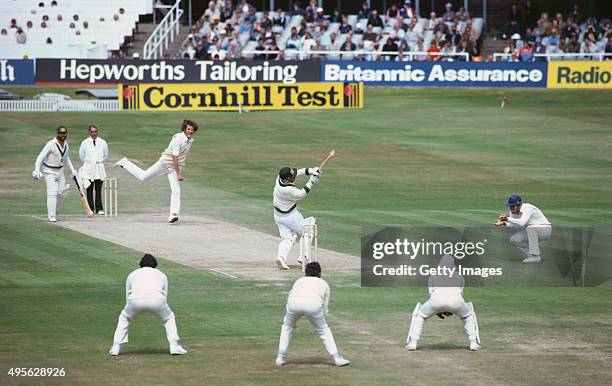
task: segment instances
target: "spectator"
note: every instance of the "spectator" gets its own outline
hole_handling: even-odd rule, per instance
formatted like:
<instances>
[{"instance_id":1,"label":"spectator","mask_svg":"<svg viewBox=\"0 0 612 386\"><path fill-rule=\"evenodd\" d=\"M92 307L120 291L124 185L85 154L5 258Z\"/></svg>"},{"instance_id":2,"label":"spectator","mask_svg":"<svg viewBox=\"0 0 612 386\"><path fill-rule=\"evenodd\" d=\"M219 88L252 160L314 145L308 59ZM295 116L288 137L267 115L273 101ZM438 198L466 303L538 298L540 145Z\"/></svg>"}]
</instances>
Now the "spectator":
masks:
<instances>
[{"instance_id":1,"label":"spectator","mask_svg":"<svg viewBox=\"0 0 612 386\"><path fill-rule=\"evenodd\" d=\"M509 13L503 26L503 31L502 38L507 39L510 34L519 33L520 35L520 22L522 18L521 14L516 4L512 4L511 9Z\"/></svg>"},{"instance_id":2,"label":"spectator","mask_svg":"<svg viewBox=\"0 0 612 386\"><path fill-rule=\"evenodd\" d=\"M434 34L438 34L439 33L445 35L449 32L448 25L447 25L442 18L438 18L433 30Z\"/></svg>"},{"instance_id":3,"label":"spectator","mask_svg":"<svg viewBox=\"0 0 612 386\"><path fill-rule=\"evenodd\" d=\"M119 20L119 16L118 14L114 14L113 16L113 20L116 22L120 21Z\"/></svg>"},{"instance_id":4,"label":"spectator","mask_svg":"<svg viewBox=\"0 0 612 386\"><path fill-rule=\"evenodd\" d=\"M226 0L223 7L220 12L219 17L220 15L220 21L222 22L226 22L226 21L231 19L234 13L234 11L231 0Z\"/></svg>"},{"instance_id":5,"label":"spectator","mask_svg":"<svg viewBox=\"0 0 612 386\"><path fill-rule=\"evenodd\" d=\"M455 13L452 9L452 5L449 1L449 3L446 3L445 6L446 12L444 13L442 18L444 22L451 23L454 21L455 17Z\"/></svg>"},{"instance_id":6,"label":"spectator","mask_svg":"<svg viewBox=\"0 0 612 386\"><path fill-rule=\"evenodd\" d=\"M53 42L51 38L52 37L48 37L46 40L46 44L52 44Z\"/></svg>"},{"instance_id":7,"label":"spectator","mask_svg":"<svg viewBox=\"0 0 612 386\"><path fill-rule=\"evenodd\" d=\"M248 14L251 7L247 1L248 0L241 0L240 4L237 7L237 9L240 9L242 14L246 15L247 14ZM299 2L295 2L298 4L299 6Z\"/></svg>"},{"instance_id":8,"label":"spectator","mask_svg":"<svg viewBox=\"0 0 612 386\"><path fill-rule=\"evenodd\" d=\"M71 22L69 25L70 30L71 29L74 29L76 27L75 23Z\"/></svg>"},{"instance_id":9,"label":"spectator","mask_svg":"<svg viewBox=\"0 0 612 386\"><path fill-rule=\"evenodd\" d=\"M330 21L332 23L341 23L343 17L339 9L334 9L333 15L331 16Z\"/></svg>"},{"instance_id":10,"label":"spectator","mask_svg":"<svg viewBox=\"0 0 612 386\"><path fill-rule=\"evenodd\" d=\"M51 3L52 8L53 7L57 6L57 1L53 0Z\"/></svg>"},{"instance_id":11,"label":"spectator","mask_svg":"<svg viewBox=\"0 0 612 386\"><path fill-rule=\"evenodd\" d=\"M526 0L523 10L523 15L524 19L523 20L525 24L525 25L534 26L537 21L537 11L535 1L530 0Z\"/></svg>"},{"instance_id":12,"label":"spectator","mask_svg":"<svg viewBox=\"0 0 612 386\"><path fill-rule=\"evenodd\" d=\"M340 51L346 52L352 52L356 50L356 46L352 41L352 32L348 33L345 41L340 48ZM342 57L343 60L350 60L354 58L354 56L352 53L350 54L343 54Z\"/></svg>"},{"instance_id":13,"label":"spectator","mask_svg":"<svg viewBox=\"0 0 612 386\"><path fill-rule=\"evenodd\" d=\"M461 6L455 16L459 21L464 23L468 21L470 18L468 13L466 12L464 7L462 6Z\"/></svg>"},{"instance_id":14,"label":"spectator","mask_svg":"<svg viewBox=\"0 0 612 386\"><path fill-rule=\"evenodd\" d=\"M27 39L27 36L23 29L19 27L16 32L15 37L16 35L16 40L18 44L25 44Z\"/></svg>"},{"instance_id":15,"label":"spectator","mask_svg":"<svg viewBox=\"0 0 612 386\"><path fill-rule=\"evenodd\" d=\"M119 8L118 12L119 12L120 15L124 15L125 11L124 8Z\"/></svg>"},{"instance_id":16,"label":"spectator","mask_svg":"<svg viewBox=\"0 0 612 386\"><path fill-rule=\"evenodd\" d=\"M458 60L462 61L471 60L476 56L477 56L477 53L472 43L468 40L462 40L459 45L456 51L458 53L466 53L469 55L467 60L464 56L460 56L459 55Z\"/></svg>"},{"instance_id":17,"label":"spectator","mask_svg":"<svg viewBox=\"0 0 612 386\"><path fill-rule=\"evenodd\" d=\"M303 15L304 14L304 10L300 7L300 5L299 1L294 1L292 5L292 9L290 13L293 16L299 15Z\"/></svg>"},{"instance_id":18,"label":"spectator","mask_svg":"<svg viewBox=\"0 0 612 386\"><path fill-rule=\"evenodd\" d=\"M442 60L453 60L453 54L455 53L455 49L451 43L450 41L444 41L441 51L442 56Z\"/></svg>"},{"instance_id":19,"label":"spectator","mask_svg":"<svg viewBox=\"0 0 612 386\"><path fill-rule=\"evenodd\" d=\"M313 15L315 14L318 7L318 3L317 0L310 0L308 5L305 10L306 14L309 10Z\"/></svg>"},{"instance_id":20,"label":"spectator","mask_svg":"<svg viewBox=\"0 0 612 386\"><path fill-rule=\"evenodd\" d=\"M457 28L456 24L453 24L450 29L450 30L446 36L446 41L450 41L451 45L455 47L459 45L462 39L462 36L457 29Z\"/></svg>"},{"instance_id":21,"label":"spectator","mask_svg":"<svg viewBox=\"0 0 612 386\"><path fill-rule=\"evenodd\" d=\"M538 20L536 26L537 27L533 30L533 34L536 38L540 38L546 35L546 30L544 29L542 20Z\"/></svg>"},{"instance_id":22,"label":"spectator","mask_svg":"<svg viewBox=\"0 0 612 386\"><path fill-rule=\"evenodd\" d=\"M313 48L317 46L317 42L313 39L310 33L306 33L303 38L301 48L302 46L302 51L306 52L307 53L314 49ZM308 59L310 58L309 54L302 54L301 59Z\"/></svg>"},{"instance_id":23,"label":"spectator","mask_svg":"<svg viewBox=\"0 0 612 386\"><path fill-rule=\"evenodd\" d=\"M89 24L87 20L86 20L84 21L83 22L83 27L84 29L88 29Z\"/></svg>"},{"instance_id":24,"label":"spectator","mask_svg":"<svg viewBox=\"0 0 612 386\"><path fill-rule=\"evenodd\" d=\"M581 17L582 16L578 6L579 5L575 4L570 12L568 16L568 18L571 17L576 23L580 23Z\"/></svg>"},{"instance_id":25,"label":"spectator","mask_svg":"<svg viewBox=\"0 0 612 386\"><path fill-rule=\"evenodd\" d=\"M15 20L14 18L10 20L10 24L9 28L12 29L12 28L16 29L19 28L17 24L16 18Z\"/></svg>"},{"instance_id":26,"label":"spectator","mask_svg":"<svg viewBox=\"0 0 612 386\"><path fill-rule=\"evenodd\" d=\"M266 48L264 44L264 40L262 39L261 39L257 42L257 46L255 48L256 51L261 52L263 54L257 54L254 56L254 60L262 60L266 59L266 55L264 54L263 53L264 52L266 51Z\"/></svg>"},{"instance_id":27,"label":"spectator","mask_svg":"<svg viewBox=\"0 0 612 386\"><path fill-rule=\"evenodd\" d=\"M370 9L367 2L364 1L362 4L361 8L358 13L358 18L361 19L369 19L371 14Z\"/></svg>"},{"instance_id":28,"label":"spectator","mask_svg":"<svg viewBox=\"0 0 612 386\"><path fill-rule=\"evenodd\" d=\"M527 41L527 42L519 51L519 57L520 61L525 62L529 62L533 60L533 55L534 41Z\"/></svg>"},{"instance_id":29,"label":"spectator","mask_svg":"<svg viewBox=\"0 0 612 386\"><path fill-rule=\"evenodd\" d=\"M44 29L47 28L47 24L44 20L43 23L42 21L40 27Z\"/></svg>"},{"instance_id":30,"label":"spectator","mask_svg":"<svg viewBox=\"0 0 612 386\"><path fill-rule=\"evenodd\" d=\"M272 28L273 32L278 33L282 33L283 30L285 25L285 18L284 13L283 13L281 8L279 8L272 17Z\"/></svg>"},{"instance_id":31,"label":"spectator","mask_svg":"<svg viewBox=\"0 0 612 386\"><path fill-rule=\"evenodd\" d=\"M373 27L384 27L384 24L381 17L378 15L378 11L376 9L372 9L370 16L367 23L373 25Z\"/></svg>"},{"instance_id":32,"label":"spectator","mask_svg":"<svg viewBox=\"0 0 612 386\"><path fill-rule=\"evenodd\" d=\"M291 34L288 39L286 43L286 49L291 49L300 50L301 40L297 32L297 28L292 26L291 30Z\"/></svg>"},{"instance_id":33,"label":"spectator","mask_svg":"<svg viewBox=\"0 0 612 386\"><path fill-rule=\"evenodd\" d=\"M411 20L415 18L415 13L413 9L412 8L411 0L405 0L403 6L400 10L400 14L403 18Z\"/></svg>"},{"instance_id":34,"label":"spectator","mask_svg":"<svg viewBox=\"0 0 612 386\"><path fill-rule=\"evenodd\" d=\"M437 41L433 40L435 41L432 41L429 49L427 50L428 54L428 60L435 61L440 60L440 55L441 51Z\"/></svg>"},{"instance_id":35,"label":"spectator","mask_svg":"<svg viewBox=\"0 0 612 386\"><path fill-rule=\"evenodd\" d=\"M79 20L79 15L75 14L74 16L73 14L73 20L74 22L78 22Z\"/></svg>"},{"instance_id":36,"label":"spectator","mask_svg":"<svg viewBox=\"0 0 612 386\"><path fill-rule=\"evenodd\" d=\"M27 29L29 30L33 28L33 23L30 19L26 24Z\"/></svg>"},{"instance_id":37,"label":"spectator","mask_svg":"<svg viewBox=\"0 0 612 386\"><path fill-rule=\"evenodd\" d=\"M46 5L42 2L39 2L38 7L43 7Z\"/></svg>"},{"instance_id":38,"label":"spectator","mask_svg":"<svg viewBox=\"0 0 612 386\"><path fill-rule=\"evenodd\" d=\"M386 15L387 19L396 18L399 16L399 11L396 4L394 3L392 3L390 7L387 9L387 13Z\"/></svg>"},{"instance_id":39,"label":"spectator","mask_svg":"<svg viewBox=\"0 0 612 386\"><path fill-rule=\"evenodd\" d=\"M591 38L585 37L581 45L580 46L580 53L587 54L591 54L599 52L596 46L590 39Z\"/></svg>"},{"instance_id":40,"label":"spectator","mask_svg":"<svg viewBox=\"0 0 612 386\"><path fill-rule=\"evenodd\" d=\"M607 42L605 48L605 54L611 55L612 53L612 34L608 34L608 37ZM612 56L609 56L604 59L608 60L612 60Z\"/></svg>"},{"instance_id":41,"label":"spectator","mask_svg":"<svg viewBox=\"0 0 612 386\"><path fill-rule=\"evenodd\" d=\"M0 40L7 40L8 38L8 31L4 28L3 27L0 31Z\"/></svg>"},{"instance_id":42,"label":"spectator","mask_svg":"<svg viewBox=\"0 0 612 386\"><path fill-rule=\"evenodd\" d=\"M47 15L43 15L42 19L44 22L48 22L49 20L49 16Z\"/></svg>"},{"instance_id":43,"label":"spectator","mask_svg":"<svg viewBox=\"0 0 612 386\"><path fill-rule=\"evenodd\" d=\"M348 18L345 16L342 17L342 22L339 28L339 32L342 34L346 34L352 31L352 27L348 22Z\"/></svg>"},{"instance_id":44,"label":"spectator","mask_svg":"<svg viewBox=\"0 0 612 386\"><path fill-rule=\"evenodd\" d=\"M392 52L394 53L398 51L398 47L396 43L392 39L388 38L383 46L382 51L385 52ZM385 55L384 58L385 61L390 61L394 59L392 58L395 58L390 55Z\"/></svg>"},{"instance_id":45,"label":"spectator","mask_svg":"<svg viewBox=\"0 0 612 386\"><path fill-rule=\"evenodd\" d=\"M423 39L419 39L418 43L417 44L417 50L420 54L414 55L414 60L417 61L426 61L428 58L428 54L427 56L426 52Z\"/></svg>"},{"instance_id":46,"label":"spectator","mask_svg":"<svg viewBox=\"0 0 612 386\"><path fill-rule=\"evenodd\" d=\"M58 22L62 22L63 20L63 16L60 14L58 14L56 18L56 19Z\"/></svg>"},{"instance_id":47,"label":"spectator","mask_svg":"<svg viewBox=\"0 0 612 386\"><path fill-rule=\"evenodd\" d=\"M431 11L429 20L426 21L425 28L424 26L425 31L433 31L437 23L437 17L435 12L432 12Z\"/></svg>"},{"instance_id":48,"label":"spectator","mask_svg":"<svg viewBox=\"0 0 612 386\"><path fill-rule=\"evenodd\" d=\"M269 51L273 51L273 52L274 53L268 54L268 59L271 60L277 60L281 57L278 53L274 52L275 51L280 51L280 49L277 45L275 41L273 41L270 46L269 49L270 47Z\"/></svg>"},{"instance_id":49,"label":"spectator","mask_svg":"<svg viewBox=\"0 0 612 386\"><path fill-rule=\"evenodd\" d=\"M405 36L405 32L404 31L401 27L402 27L402 23L398 20L394 25L392 30L390 31L389 36L389 40L397 41L401 41L403 40Z\"/></svg>"},{"instance_id":50,"label":"spectator","mask_svg":"<svg viewBox=\"0 0 612 386\"><path fill-rule=\"evenodd\" d=\"M314 18L314 22L318 24L322 23L325 21L324 12L323 8L319 7L316 9L316 13Z\"/></svg>"}]
</instances>

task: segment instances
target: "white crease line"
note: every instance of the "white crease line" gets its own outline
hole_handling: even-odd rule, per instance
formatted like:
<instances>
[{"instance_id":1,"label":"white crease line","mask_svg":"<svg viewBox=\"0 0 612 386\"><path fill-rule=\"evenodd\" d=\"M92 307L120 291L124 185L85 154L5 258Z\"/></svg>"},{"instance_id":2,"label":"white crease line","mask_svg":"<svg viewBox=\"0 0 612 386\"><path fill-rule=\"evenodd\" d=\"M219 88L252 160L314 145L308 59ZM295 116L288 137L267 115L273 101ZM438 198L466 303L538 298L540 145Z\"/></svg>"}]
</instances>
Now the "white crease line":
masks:
<instances>
[{"instance_id":1,"label":"white crease line","mask_svg":"<svg viewBox=\"0 0 612 386\"><path fill-rule=\"evenodd\" d=\"M238 277L222 271L217 269L211 268L209 268L209 270L225 276L235 279L239 278Z\"/></svg>"}]
</instances>

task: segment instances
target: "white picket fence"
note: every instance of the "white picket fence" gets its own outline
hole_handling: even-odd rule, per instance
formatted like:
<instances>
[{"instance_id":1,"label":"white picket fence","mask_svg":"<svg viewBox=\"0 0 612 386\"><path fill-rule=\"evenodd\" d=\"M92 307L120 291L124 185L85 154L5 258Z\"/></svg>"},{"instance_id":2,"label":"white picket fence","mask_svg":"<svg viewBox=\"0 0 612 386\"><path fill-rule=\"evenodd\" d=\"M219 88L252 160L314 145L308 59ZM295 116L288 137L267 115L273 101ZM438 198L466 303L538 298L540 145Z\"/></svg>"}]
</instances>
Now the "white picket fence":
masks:
<instances>
[{"instance_id":1,"label":"white picket fence","mask_svg":"<svg viewBox=\"0 0 612 386\"><path fill-rule=\"evenodd\" d=\"M72 100L64 101L42 100L0 100L0 112L64 112L68 111L73 112L112 112L119 111L119 102L116 100Z\"/></svg>"}]
</instances>

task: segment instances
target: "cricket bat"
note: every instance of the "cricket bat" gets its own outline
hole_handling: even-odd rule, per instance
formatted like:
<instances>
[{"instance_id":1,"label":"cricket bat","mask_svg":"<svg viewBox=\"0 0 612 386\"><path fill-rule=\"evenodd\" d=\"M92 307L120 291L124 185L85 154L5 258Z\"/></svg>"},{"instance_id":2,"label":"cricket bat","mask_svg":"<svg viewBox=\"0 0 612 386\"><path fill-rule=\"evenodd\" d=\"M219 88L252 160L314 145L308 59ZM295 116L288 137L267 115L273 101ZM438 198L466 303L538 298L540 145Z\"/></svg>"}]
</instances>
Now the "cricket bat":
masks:
<instances>
[{"instance_id":1,"label":"cricket bat","mask_svg":"<svg viewBox=\"0 0 612 386\"><path fill-rule=\"evenodd\" d=\"M86 198L83 193L78 182L77 178L73 176L77 189L78 193L79 193L83 209L87 217L91 217L93 214L93 212L89 206L89 205Z\"/></svg>"},{"instance_id":2,"label":"cricket bat","mask_svg":"<svg viewBox=\"0 0 612 386\"><path fill-rule=\"evenodd\" d=\"M331 150L329 154L324 158L320 164L320 165L319 169L322 170L323 168L329 160L335 156L335 150Z\"/></svg>"}]
</instances>

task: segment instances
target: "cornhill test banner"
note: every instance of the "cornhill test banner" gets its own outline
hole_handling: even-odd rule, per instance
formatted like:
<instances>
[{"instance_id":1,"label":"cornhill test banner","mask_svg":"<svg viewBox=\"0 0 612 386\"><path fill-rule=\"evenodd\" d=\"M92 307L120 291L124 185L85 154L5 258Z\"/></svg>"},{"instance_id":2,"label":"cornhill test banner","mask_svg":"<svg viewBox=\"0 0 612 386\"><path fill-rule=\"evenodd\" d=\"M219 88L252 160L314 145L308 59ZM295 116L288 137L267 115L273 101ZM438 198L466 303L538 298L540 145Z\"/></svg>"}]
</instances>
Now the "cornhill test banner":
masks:
<instances>
[{"instance_id":1,"label":"cornhill test banner","mask_svg":"<svg viewBox=\"0 0 612 386\"><path fill-rule=\"evenodd\" d=\"M213 110L221 111L254 110L334 109L357 108L363 108L363 85L359 83L306 82L307 83L286 84L272 83L226 84L120 84L118 93L120 109L136 111L174 111Z\"/></svg>"}]
</instances>

